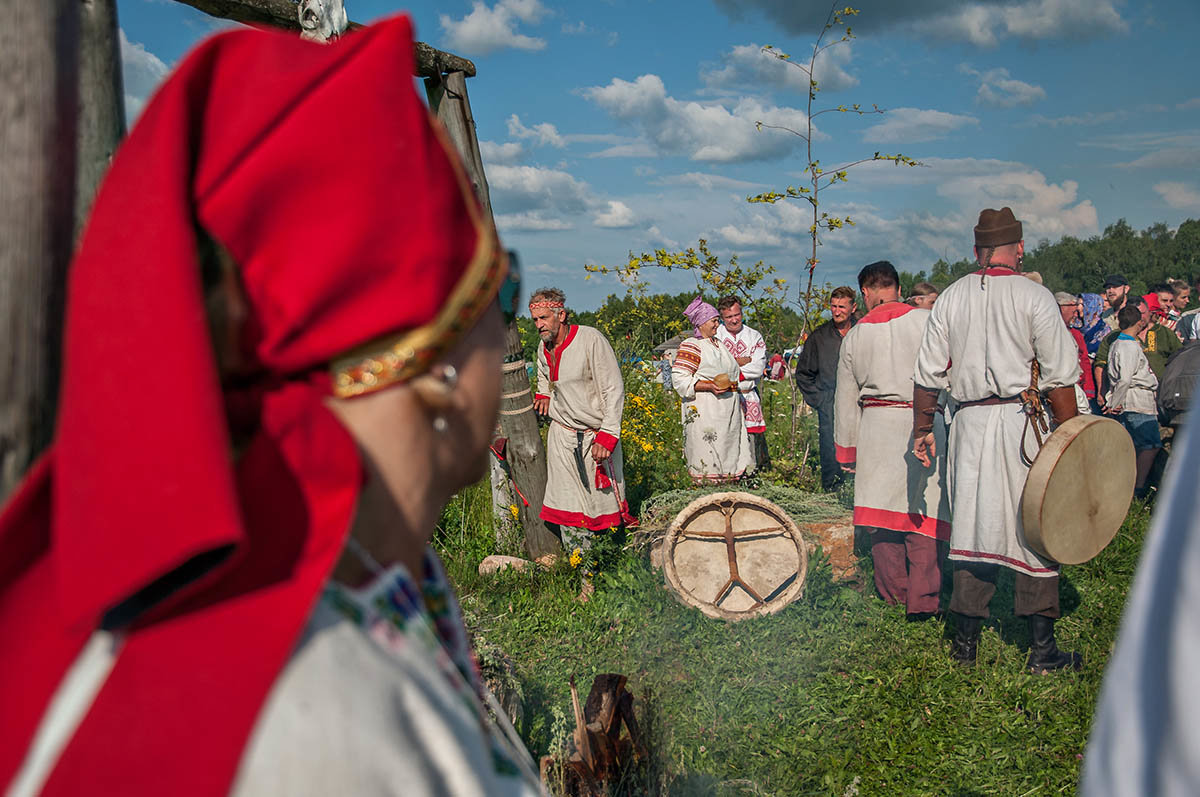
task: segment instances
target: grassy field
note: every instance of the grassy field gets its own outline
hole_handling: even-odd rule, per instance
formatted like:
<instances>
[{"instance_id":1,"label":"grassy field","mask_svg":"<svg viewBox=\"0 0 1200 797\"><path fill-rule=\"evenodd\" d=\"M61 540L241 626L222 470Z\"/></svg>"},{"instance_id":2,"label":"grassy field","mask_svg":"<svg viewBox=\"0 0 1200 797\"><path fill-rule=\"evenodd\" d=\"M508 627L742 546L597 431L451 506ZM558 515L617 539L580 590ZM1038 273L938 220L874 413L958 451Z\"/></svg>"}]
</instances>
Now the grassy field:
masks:
<instances>
[{"instance_id":1,"label":"grassy field","mask_svg":"<svg viewBox=\"0 0 1200 797\"><path fill-rule=\"evenodd\" d=\"M652 761L644 780L622 784L618 793L802 795L1023 795L1073 793L1104 668L1149 519L1148 511L1136 504L1115 542L1090 564L1063 569L1063 619L1057 624L1060 645L1084 653L1084 671L1040 677L1024 673L1028 629L1011 615L1011 578L1002 581L980 647L978 666L973 671L956 666L947 658L951 627L943 622L907 623L902 608L888 607L867 588L832 583L828 562L811 561L803 597L777 615L728 625L678 603L640 551L626 550L595 580L596 592L590 603L576 602L580 572L564 562L552 569L481 577L475 572L480 558L495 551L486 490L479 486L458 496L448 509L437 540L486 662L509 656L525 700L519 729L535 756L552 750L564 740L570 708L568 678L574 674L584 694L595 673L626 673L652 746ZM870 585L870 560L863 561L864 583ZM946 578L943 605L950 597Z\"/></svg>"}]
</instances>

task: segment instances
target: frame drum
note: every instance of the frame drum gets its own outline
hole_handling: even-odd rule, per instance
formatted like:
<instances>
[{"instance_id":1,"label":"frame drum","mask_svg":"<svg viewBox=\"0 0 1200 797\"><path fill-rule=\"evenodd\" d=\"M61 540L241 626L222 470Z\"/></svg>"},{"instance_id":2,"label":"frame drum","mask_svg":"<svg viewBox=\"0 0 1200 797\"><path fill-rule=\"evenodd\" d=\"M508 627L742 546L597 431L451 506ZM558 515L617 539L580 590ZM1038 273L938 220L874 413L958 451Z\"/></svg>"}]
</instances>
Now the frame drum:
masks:
<instances>
[{"instance_id":1,"label":"frame drum","mask_svg":"<svg viewBox=\"0 0 1200 797\"><path fill-rule=\"evenodd\" d=\"M745 492L725 492L702 495L682 510L667 529L663 546L663 564L666 583L682 602L714 618L736 620L778 612L802 593L807 565L807 548L800 531L792 519L774 503Z\"/></svg>"},{"instance_id":2,"label":"frame drum","mask_svg":"<svg viewBox=\"0 0 1200 797\"><path fill-rule=\"evenodd\" d=\"M1025 539L1030 547L1043 556L1062 564L1080 564L1093 558L1111 542L1125 519L1132 499L1136 475L1135 453L1130 435L1120 423L1110 418L1094 415L1078 415L1061 424L1046 440L1028 473L1020 507Z\"/></svg>"}]
</instances>

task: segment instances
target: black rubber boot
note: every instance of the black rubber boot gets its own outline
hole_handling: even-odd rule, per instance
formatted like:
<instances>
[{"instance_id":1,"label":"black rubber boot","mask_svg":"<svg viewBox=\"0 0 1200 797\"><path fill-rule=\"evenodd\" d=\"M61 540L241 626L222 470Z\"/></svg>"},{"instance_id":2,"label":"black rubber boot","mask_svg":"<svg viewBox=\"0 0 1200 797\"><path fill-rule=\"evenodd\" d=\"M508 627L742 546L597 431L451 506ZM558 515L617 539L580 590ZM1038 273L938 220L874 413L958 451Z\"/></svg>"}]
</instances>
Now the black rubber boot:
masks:
<instances>
[{"instance_id":1,"label":"black rubber boot","mask_svg":"<svg viewBox=\"0 0 1200 797\"><path fill-rule=\"evenodd\" d=\"M951 657L958 663L972 668L976 661L978 643L981 635L983 618L962 616L956 615L955 635L952 642Z\"/></svg>"},{"instance_id":2,"label":"black rubber boot","mask_svg":"<svg viewBox=\"0 0 1200 797\"><path fill-rule=\"evenodd\" d=\"M1030 615L1029 620L1031 639L1031 646L1027 666L1033 674L1042 674L1063 669L1080 670L1082 666L1082 656L1076 652L1062 651L1057 646L1054 634L1054 619L1038 615Z\"/></svg>"}]
</instances>

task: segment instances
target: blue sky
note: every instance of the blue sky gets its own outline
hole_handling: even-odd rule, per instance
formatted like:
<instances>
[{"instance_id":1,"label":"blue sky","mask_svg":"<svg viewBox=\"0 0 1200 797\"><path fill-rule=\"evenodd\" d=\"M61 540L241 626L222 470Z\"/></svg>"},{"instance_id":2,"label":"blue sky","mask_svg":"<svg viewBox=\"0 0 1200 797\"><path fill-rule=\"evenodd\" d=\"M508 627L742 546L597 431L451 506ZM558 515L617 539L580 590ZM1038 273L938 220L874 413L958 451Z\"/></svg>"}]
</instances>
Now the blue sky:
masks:
<instances>
[{"instance_id":1,"label":"blue sky","mask_svg":"<svg viewBox=\"0 0 1200 797\"><path fill-rule=\"evenodd\" d=\"M704 237L718 254L768 262L797 287L808 248L808 204L748 205L746 196L799 183L805 160L802 140L786 132L756 129L756 120L794 127L806 124L804 74L759 52L767 43L805 60L830 7L816 0L600 0L554 3L544 0L445 0L397 5L377 0L345 0L350 19L365 23L403 10L413 15L419 39L475 60L480 75L467 81L501 237L521 254L528 284L561 286L578 309L592 308L622 287L606 276L585 281L585 263L621 264L631 252L687 247ZM850 181L823 194L822 209L855 219L857 226L825 235L817 280L847 283L862 265L883 258L910 272L970 255L971 228L980 207L1010 205L1025 223L1026 243L1096 235L1122 217L1138 228L1200 217L1200 86L1195 79L1200 6L1196 0L863 0L850 24L856 37L827 51L816 72L822 89L814 109L841 104L876 104L889 111L879 116L824 115L815 119L814 155L827 168L881 151L918 158L919 169L872 163L849 172ZM134 116L173 64L201 39L229 25L172 0L119 0L128 110ZM686 290L689 278L663 275L652 283L659 290Z\"/></svg>"}]
</instances>

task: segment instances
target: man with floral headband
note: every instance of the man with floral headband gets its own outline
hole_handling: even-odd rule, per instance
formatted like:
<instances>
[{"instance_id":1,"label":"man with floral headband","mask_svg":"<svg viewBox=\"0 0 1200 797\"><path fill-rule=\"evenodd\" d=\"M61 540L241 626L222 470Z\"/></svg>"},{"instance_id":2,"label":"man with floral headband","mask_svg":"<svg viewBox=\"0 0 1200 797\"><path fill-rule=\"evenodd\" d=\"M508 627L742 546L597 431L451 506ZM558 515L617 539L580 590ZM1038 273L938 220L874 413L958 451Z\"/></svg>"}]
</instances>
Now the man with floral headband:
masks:
<instances>
[{"instance_id":1,"label":"man with floral headband","mask_svg":"<svg viewBox=\"0 0 1200 797\"><path fill-rule=\"evenodd\" d=\"M531 295L529 308L540 338L537 359L538 386L534 401L536 411L552 421L547 436L547 486L540 519L559 527L565 549L589 548L592 533L635 524L625 497L620 439L625 393L620 367L608 339L595 328L569 323L564 293L556 288L542 288Z\"/></svg>"},{"instance_id":2,"label":"man with floral headband","mask_svg":"<svg viewBox=\"0 0 1200 797\"><path fill-rule=\"evenodd\" d=\"M482 477L500 398L503 322L497 296L513 296L514 276L447 138L414 90L411 23L396 17L322 46L289 35L242 29L215 36L189 55L158 91L114 157L69 273L61 397L55 439L0 515L0 636L9 642L0 661L0 786L7 795L237 795L541 795L536 772L519 742L495 726L454 595L428 542L451 494ZM305 235L295 224L318 205L327 218L321 236ZM312 147L313 140L338 140L338 148Z\"/></svg>"}]
</instances>

